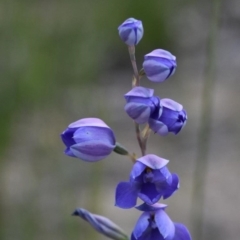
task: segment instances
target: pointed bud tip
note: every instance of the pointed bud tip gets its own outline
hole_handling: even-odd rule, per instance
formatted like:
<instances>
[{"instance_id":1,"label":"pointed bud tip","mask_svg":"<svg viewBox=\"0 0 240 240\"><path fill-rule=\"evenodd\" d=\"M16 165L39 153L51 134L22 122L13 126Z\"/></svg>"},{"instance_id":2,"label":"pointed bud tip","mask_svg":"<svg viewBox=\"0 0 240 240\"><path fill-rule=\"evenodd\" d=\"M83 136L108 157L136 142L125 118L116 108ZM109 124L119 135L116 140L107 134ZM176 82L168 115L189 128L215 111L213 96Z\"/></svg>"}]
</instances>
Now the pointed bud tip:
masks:
<instances>
[{"instance_id":1,"label":"pointed bud tip","mask_svg":"<svg viewBox=\"0 0 240 240\"><path fill-rule=\"evenodd\" d=\"M77 208L75 211L74 209L74 212L70 215L73 216L79 216L79 212Z\"/></svg>"}]
</instances>

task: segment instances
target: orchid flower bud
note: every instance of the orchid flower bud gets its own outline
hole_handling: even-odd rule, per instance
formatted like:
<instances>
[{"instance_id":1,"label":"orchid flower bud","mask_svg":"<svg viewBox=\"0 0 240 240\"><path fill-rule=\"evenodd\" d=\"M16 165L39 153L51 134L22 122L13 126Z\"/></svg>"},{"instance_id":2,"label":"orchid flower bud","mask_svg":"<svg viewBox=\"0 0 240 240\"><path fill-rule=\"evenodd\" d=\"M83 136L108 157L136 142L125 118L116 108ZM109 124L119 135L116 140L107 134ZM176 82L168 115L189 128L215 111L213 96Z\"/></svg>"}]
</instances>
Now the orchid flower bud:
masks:
<instances>
[{"instance_id":1,"label":"orchid flower bud","mask_svg":"<svg viewBox=\"0 0 240 240\"><path fill-rule=\"evenodd\" d=\"M183 127L185 126L187 119L187 114L182 105L170 99L161 99L162 112L160 117L153 117L149 119L149 125L150 127L154 132L159 134L163 136L169 134L167 133L171 132L175 134L178 134Z\"/></svg>"},{"instance_id":2,"label":"orchid flower bud","mask_svg":"<svg viewBox=\"0 0 240 240\"><path fill-rule=\"evenodd\" d=\"M177 65L176 62L176 57L174 56L169 52L165 50L161 49L157 49L149 53L144 56L143 68L146 75L150 81L157 82L162 82L169 78L170 76L174 74Z\"/></svg>"},{"instance_id":3,"label":"orchid flower bud","mask_svg":"<svg viewBox=\"0 0 240 240\"><path fill-rule=\"evenodd\" d=\"M127 113L133 120L139 124L143 124L147 122L148 122L149 118L152 113L156 111L160 114L161 114L160 100L158 97L153 96L154 91L155 90L142 87L138 86L140 87L135 87L125 95L125 98L127 102L124 109Z\"/></svg>"},{"instance_id":4,"label":"orchid flower bud","mask_svg":"<svg viewBox=\"0 0 240 240\"><path fill-rule=\"evenodd\" d=\"M138 44L141 39L142 39L144 30L143 29L142 21L134 19L135 18L130 18L126 20L118 27L119 35L123 42L124 42L129 46L133 46Z\"/></svg>"},{"instance_id":5,"label":"orchid flower bud","mask_svg":"<svg viewBox=\"0 0 240 240\"><path fill-rule=\"evenodd\" d=\"M95 162L105 158L112 152L115 147L116 143L114 134L112 130L101 120L97 118L85 118L77 121L69 125L67 129L61 134L62 141L66 146L65 154L69 156L78 158L85 161L91 162Z\"/></svg>"},{"instance_id":6,"label":"orchid flower bud","mask_svg":"<svg viewBox=\"0 0 240 240\"><path fill-rule=\"evenodd\" d=\"M93 214L86 210L81 208L79 208L75 210L72 215L74 216L78 216L80 217L89 223L95 230L104 235L112 239L117 240L128 240L128 236L126 235L122 229L113 222L107 218L103 216L99 215Z\"/></svg>"}]
</instances>

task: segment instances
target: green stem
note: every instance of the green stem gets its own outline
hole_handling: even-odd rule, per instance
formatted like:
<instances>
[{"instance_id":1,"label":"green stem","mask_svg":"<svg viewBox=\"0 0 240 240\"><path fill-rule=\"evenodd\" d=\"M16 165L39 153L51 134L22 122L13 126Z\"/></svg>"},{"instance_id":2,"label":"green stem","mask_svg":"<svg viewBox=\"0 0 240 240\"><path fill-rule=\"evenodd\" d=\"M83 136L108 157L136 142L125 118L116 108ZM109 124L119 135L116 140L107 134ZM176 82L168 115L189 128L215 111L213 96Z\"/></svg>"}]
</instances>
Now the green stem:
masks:
<instances>
[{"instance_id":1,"label":"green stem","mask_svg":"<svg viewBox=\"0 0 240 240\"><path fill-rule=\"evenodd\" d=\"M207 45L207 49L205 71L205 79L203 85L202 100L200 125L199 129L198 140L198 144L197 157L194 175L193 184L193 192L192 201L191 218L193 225L193 240L199 240L203 239L203 223L204 203L205 183L207 176L208 159L210 138L211 122L213 99L214 85L215 77L216 41L217 35L220 18L220 14L221 0L213 0L212 5L212 15L210 30Z\"/></svg>"}]
</instances>

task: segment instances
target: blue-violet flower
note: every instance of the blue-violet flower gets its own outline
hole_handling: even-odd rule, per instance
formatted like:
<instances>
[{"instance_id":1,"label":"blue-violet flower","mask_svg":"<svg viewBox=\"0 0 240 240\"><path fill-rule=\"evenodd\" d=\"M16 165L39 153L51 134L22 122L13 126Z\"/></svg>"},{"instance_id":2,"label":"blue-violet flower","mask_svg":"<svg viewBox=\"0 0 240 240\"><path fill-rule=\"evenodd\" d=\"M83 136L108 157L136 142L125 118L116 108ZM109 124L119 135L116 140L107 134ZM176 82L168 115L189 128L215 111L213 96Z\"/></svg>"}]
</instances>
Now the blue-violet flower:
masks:
<instances>
[{"instance_id":1,"label":"blue-violet flower","mask_svg":"<svg viewBox=\"0 0 240 240\"><path fill-rule=\"evenodd\" d=\"M112 130L101 120L97 118L84 118L70 124L66 130L61 134L62 141L66 146L65 154L69 156L74 157L90 162L94 162L103 159L109 155L115 147L116 143L114 134Z\"/></svg>"},{"instance_id":2,"label":"blue-violet flower","mask_svg":"<svg viewBox=\"0 0 240 240\"><path fill-rule=\"evenodd\" d=\"M184 225L180 223L176 223L171 220L165 211L166 205L158 203L154 204L155 205L149 206L145 203L138 207L137 209L144 212L140 217L137 222L131 236L131 240L146 240L144 239L151 240L191 240L190 234L188 230Z\"/></svg>"},{"instance_id":3,"label":"blue-violet flower","mask_svg":"<svg viewBox=\"0 0 240 240\"><path fill-rule=\"evenodd\" d=\"M115 201L115 205L121 208L131 208L135 206L137 201L137 196L142 200L148 204L155 204L162 196L164 200L165 199L171 196L179 187L179 177L175 174L171 174L166 166L169 161L152 154L148 154L136 160L136 162L133 166L132 170L130 174L130 182L120 182L116 188Z\"/></svg>"},{"instance_id":4,"label":"blue-violet flower","mask_svg":"<svg viewBox=\"0 0 240 240\"><path fill-rule=\"evenodd\" d=\"M90 212L84 209L80 208L79 208L75 210L72 215L74 216L78 216L80 217L89 223L95 230L104 235L112 239L117 240L121 240L128 239L127 236L122 229L113 222L107 218L106 217L90 213Z\"/></svg>"},{"instance_id":5,"label":"blue-violet flower","mask_svg":"<svg viewBox=\"0 0 240 240\"><path fill-rule=\"evenodd\" d=\"M135 18L130 18L126 20L118 27L119 35L123 42L124 42L129 46L133 46L138 44L141 39L142 39L144 30L143 29L142 21L134 19Z\"/></svg>"},{"instance_id":6,"label":"blue-violet flower","mask_svg":"<svg viewBox=\"0 0 240 240\"><path fill-rule=\"evenodd\" d=\"M161 103L162 109L160 118L158 114L157 113L154 117L154 113L149 120L149 125L150 127L154 132L159 134L163 136L167 135L170 131L171 132L175 134L178 134L183 127L185 126L187 119L187 114L182 105L178 103L173 100L165 98L166 99L161 99Z\"/></svg>"},{"instance_id":7,"label":"blue-violet flower","mask_svg":"<svg viewBox=\"0 0 240 240\"><path fill-rule=\"evenodd\" d=\"M174 74L177 65L176 62L176 57L169 52L165 50L161 49L157 49L149 53L144 56L143 68L145 73L149 80L153 81L154 82L162 82L164 81L172 75Z\"/></svg>"},{"instance_id":8,"label":"blue-violet flower","mask_svg":"<svg viewBox=\"0 0 240 240\"><path fill-rule=\"evenodd\" d=\"M156 111L160 117L161 113L162 108L160 106L160 99L157 97L153 96L154 90L138 86L139 87L135 87L125 95L126 102L127 102L124 109L131 118L139 124L142 124L148 122L149 118L152 113Z\"/></svg>"}]
</instances>

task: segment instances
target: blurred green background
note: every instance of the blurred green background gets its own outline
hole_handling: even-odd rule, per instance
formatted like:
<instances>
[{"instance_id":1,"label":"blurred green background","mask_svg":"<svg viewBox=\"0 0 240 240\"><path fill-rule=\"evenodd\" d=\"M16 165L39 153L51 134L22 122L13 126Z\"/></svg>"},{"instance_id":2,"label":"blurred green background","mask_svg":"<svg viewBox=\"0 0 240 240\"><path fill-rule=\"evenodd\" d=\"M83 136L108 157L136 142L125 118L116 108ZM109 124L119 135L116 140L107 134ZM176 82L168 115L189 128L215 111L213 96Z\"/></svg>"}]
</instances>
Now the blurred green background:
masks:
<instances>
[{"instance_id":1,"label":"blurred green background","mask_svg":"<svg viewBox=\"0 0 240 240\"><path fill-rule=\"evenodd\" d=\"M182 103L188 112L189 120L187 125L180 135L163 138L153 135L149 142L149 151L170 160L169 168L181 177L181 188L172 198L166 201L169 205L168 212L172 220L183 223L192 228L190 217L192 193L193 171L195 165L200 111L200 106L206 56L206 43L211 15L211 1L168 1L164 0L140 1L132 1L42 0L1 0L0 5L0 142L1 162L0 166L1 188L0 216L1 220L0 240L105 239L91 231L90 227L82 220L69 216L76 207L82 207L112 219L130 233L140 213L134 209L126 211L114 207L114 188L119 181L127 180L132 165L129 160L113 154L105 160L94 164L89 164L76 159L66 157L63 153L64 147L58 135L72 122L83 117L100 117L116 132L117 140L139 154L132 123L123 110L124 103L123 94L130 89L132 72L126 46L119 39L117 28L126 18L133 17L142 20L144 25L144 36L137 48L137 60L140 68L143 59L143 55L157 48L167 49L177 56L178 62L177 72L170 80L158 85L144 79L141 85L154 88L157 95L174 99ZM240 56L239 52L240 24L240 11L238 0L230 0L222 4L220 26L217 40L216 81L213 97L213 105L209 161L206 183L204 215L204 239L219 240L239 240L240 231L239 156L239 93L240 89L239 76Z\"/></svg>"}]
</instances>

